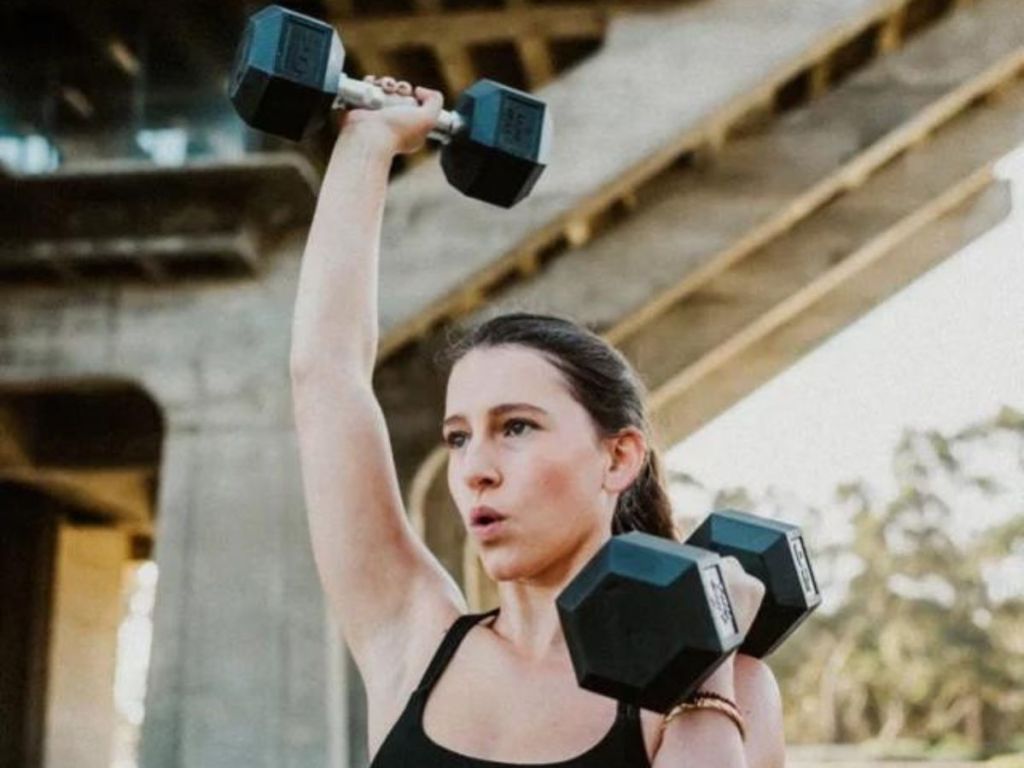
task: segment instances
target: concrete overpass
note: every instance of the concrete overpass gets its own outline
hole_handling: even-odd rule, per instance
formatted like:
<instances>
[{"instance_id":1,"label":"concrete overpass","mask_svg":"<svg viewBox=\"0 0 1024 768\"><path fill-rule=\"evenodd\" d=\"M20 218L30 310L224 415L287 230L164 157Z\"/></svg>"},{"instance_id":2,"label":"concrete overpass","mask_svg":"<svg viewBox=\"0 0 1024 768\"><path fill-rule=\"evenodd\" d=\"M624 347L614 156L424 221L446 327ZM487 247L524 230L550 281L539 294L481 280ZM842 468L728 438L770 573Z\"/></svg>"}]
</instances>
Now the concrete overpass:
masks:
<instances>
[{"instance_id":1,"label":"concrete overpass","mask_svg":"<svg viewBox=\"0 0 1024 768\"><path fill-rule=\"evenodd\" d=\"M489 208L451 192L433 161L398 162L386 212L381 271L382 341L376 379L413 523L478 608L489 605L494 592L467 552L457 518L449 511L438 434L444 382L431 361L448 334L514 306L575 316L618 344L644 376L662 445L678 441L1008 215L1009 191L992 177L993 162L1024 140L1024 19L1015 0L709 0L688 3L543 5L508 0L485 9L426 0L396 5L388 19L374 17L362 3L334 1L320 8L339 22L357 72L389 72L453 92L483 74L536 90L552 105L557 133L551 165L529 200L509 212ZM116 637L117 574L125 562L153 554L161 569L142 754L143 766L361 764L366 738L358 683L324 611L310 555L291 424L287 370L288 332L301 249L323 159L322 146L285 151L272 144L233 158L212 155L174 168L122 155L117 121L55 136L69 162L52 172L0 175L0 392L0 488L7 503L0 518L39 554L15 569L46 589L5 591L3 600L33 627L36 651L4 644L7 660L34 670L0 692L23 726L10 741L30 764L106 765L111 723L110 667L76 675L74 658L110 658ZM86 49L107 51L130 83L131 57L113 45L120 22L98 6L72 5L65 15ZM197 4L182 3L176 24L196 39L165 54L195 72L225 67L216 35L208 40ZM117 98L71 83L62 100L92 122L119 108ZM76 592L73 568L58 569L60 550L83 557L105 585ZM54 630L84 608L109 617L88 632ZM83 685L96 717L76 720L86 705L70 692Z\"/></svg>"}]
</instances>

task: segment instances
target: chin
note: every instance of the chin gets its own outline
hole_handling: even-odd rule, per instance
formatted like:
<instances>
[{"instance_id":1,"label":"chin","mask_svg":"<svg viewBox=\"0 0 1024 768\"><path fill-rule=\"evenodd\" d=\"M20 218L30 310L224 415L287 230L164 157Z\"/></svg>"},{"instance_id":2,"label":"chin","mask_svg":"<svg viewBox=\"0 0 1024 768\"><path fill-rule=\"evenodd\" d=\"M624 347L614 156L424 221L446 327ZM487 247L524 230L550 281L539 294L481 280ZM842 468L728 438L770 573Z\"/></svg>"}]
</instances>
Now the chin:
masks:
<instances>
[{"instance_id":1,"label":"chin","mask_svg":"<svg viewBox=\"0 0 1024 768\"><path fill-rule=\"evenodd\" d=\"M506 553L486 552L479 554L483 569L490 579L496 582L515 581L529 574L529 569L525 567L519 558L509 557Z\"/></svg>"},{"instance_id":2,"label":"chin","mask_svg":"<svg viewBox=\"0 0 1024 768\"><path fill-rule=\"evenodd\" d=\"M496 582L506 582L526 580L536 577L552 564L549 558L538 557L535 552L532 557L521 551L508 547L482 551L477 549L484 570L490 579Z\"/></svg>"}]
</instances>

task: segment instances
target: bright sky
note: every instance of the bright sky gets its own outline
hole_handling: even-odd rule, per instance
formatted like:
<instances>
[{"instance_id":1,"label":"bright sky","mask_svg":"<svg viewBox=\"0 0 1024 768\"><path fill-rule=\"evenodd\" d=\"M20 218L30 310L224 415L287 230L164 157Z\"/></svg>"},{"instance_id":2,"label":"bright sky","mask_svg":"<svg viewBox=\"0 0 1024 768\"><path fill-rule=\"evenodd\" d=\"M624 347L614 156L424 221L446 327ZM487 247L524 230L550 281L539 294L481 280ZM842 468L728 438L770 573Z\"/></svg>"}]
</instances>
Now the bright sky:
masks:
<instances>
[{"instance_id":1,"label":"bright sky","mask_svg":"<svg viewBox=\"0 0 1024 768\"><path fill-rule=\"evenodd\" d=\"M756 497L769 487L790 491L800 500L829 512L835 487L843 481L862 478L885 500L895 491L890 459L904 427L939 429L948 433L995 414L1004 403L1024 411L1024 151L1023 147L1000 163L999 173L1013 185L1014 209L1012 216L843 331L669 451L665 457L667 466L689 473L712 489L744 486ZM702 515L710 509L711 493L677 490L672 496L677 510ZM971 504L971 513L956 522L966 531L984 517L984 510L1001 518L1013 507L1021 514L1020 494L1014 494L998 513L989 503ZM1016 582L1024 585L1024 571Z\"/></svg>"}]
</instances>

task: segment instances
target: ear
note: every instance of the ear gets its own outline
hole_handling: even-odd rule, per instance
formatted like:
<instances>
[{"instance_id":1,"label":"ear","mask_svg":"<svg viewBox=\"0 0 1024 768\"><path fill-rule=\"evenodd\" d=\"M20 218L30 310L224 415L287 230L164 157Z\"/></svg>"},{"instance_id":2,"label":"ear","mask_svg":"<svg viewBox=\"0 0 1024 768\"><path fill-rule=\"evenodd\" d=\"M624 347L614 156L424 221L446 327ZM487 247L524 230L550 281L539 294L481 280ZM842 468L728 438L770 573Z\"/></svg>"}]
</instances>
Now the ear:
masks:
<instances>
[{"instance_id":1,"label":"ear","mask_svg":"<svg viewBox=\"0 0 1024 768\"><path fill-rule=\"evenodd\" d=\"M647 443L643 432L635 427L626 427L614 436L603 440L610 460L606 469L603 487L612 493L621 493L630 487L640 473L647 455Z\"/></svg>"}]
</instances>

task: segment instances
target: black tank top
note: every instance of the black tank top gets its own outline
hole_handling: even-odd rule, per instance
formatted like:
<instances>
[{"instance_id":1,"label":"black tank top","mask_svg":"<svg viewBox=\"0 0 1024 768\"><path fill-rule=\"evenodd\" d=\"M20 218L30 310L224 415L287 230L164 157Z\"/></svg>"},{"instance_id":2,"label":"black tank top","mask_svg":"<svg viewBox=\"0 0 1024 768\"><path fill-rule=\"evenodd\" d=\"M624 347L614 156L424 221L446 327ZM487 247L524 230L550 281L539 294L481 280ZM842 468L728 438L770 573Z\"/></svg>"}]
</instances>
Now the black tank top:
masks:
<instances>
[{"instance_id":1,"label":"black tank top","mask_svg":"<svg viewBox=\"0 0 1024 768\"><path fill-rule=\"evenodd\" d=\"M370 768L507 768L520 768L525 765L535 768L650 768L644 741L639 710L634 706L619 702L616 720L611 728L599 742L583 753L570 759L553 763L516 764L480 759L453 752L434 742L425 734L422 723L428 696L468 631L482 619L497 615L498 608L485 613L461 615L448 630L418 686L412 694L405 708L373 759Z\"/></svg>"}]
</instances>

